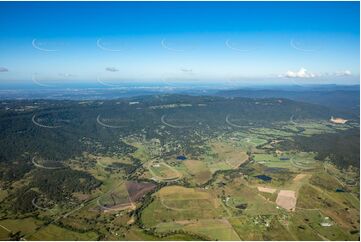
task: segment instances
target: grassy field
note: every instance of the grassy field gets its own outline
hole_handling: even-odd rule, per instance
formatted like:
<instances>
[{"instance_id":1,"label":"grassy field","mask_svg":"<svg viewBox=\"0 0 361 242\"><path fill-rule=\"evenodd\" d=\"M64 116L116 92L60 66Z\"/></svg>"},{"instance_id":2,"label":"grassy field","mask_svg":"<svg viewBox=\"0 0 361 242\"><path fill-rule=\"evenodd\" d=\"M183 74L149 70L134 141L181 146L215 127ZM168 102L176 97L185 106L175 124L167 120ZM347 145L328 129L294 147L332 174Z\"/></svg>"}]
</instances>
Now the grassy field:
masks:
<instances>
[{"instance_id":1,"label":"grassy field","mask_svg":"<svg viewBox=\"0 0 361 242\"><path fill-rule=\"evenodd\" d=\"M96 240L99 236L93 232L81 233L62 228L53 224L40 228L43 224L43 222L32 218L27 218L23 219L16 219L0 220L0 240L9 240L9 232L15 233L19 231L21 235L25 235L26 240L76 240Z\"/></svg>"},{"instance_id":2,"label":"grassy field","mask_svg":"<svg viewBox=\"0 0 361 242\"><path fill-rule=\"evenodd\" d=\"M271 216L251 216L241 215L243 216L236 217L229 219L229 220L233 227L237 232L240 236L241 240L292 240L294 239L290 233L279 223L277 217Z\"/></svg>"},{"instance_id":3,"label":"grassy field","mask_svg":"<svg viewBox=\"0 0 361 242\"><path fill-rule=\"evenodd\" d=\"M190 241L198 240L197 238L188 234L177 234L160 237L158 237L148 234L144 233L144 231L140 229L135 227L131 227L131 229L127 231L125 235L124 240L133 241L137 240L150 241L154 240L159 241L173 241L177 240Z\"/></svg>"},{"instance_id":4,"label":"grassy field","mask_svg":"<svg viewBox=\"0 0 361 242\"><path fill-rule=\"evenodd\" d=\"M277 129L265 128L254 128L256 129L251 129L250 132L256 134L260 135L264 137L282 138L290 137L295 135L289 132Z\"/></svg>"},{"instance_id":5,"label":"grassy field","mask_svg":"<svg viewBox=\"0 0 361 242\"><path fill-rule=\"evenodd\" d=\"M296 172L298 171L315 169L320 167L318 163L315 159L315 154L310 152L282 152L282 154L275 154L277 153L269 154L254 154L254 159L257 163L273 168L284 168L289 169Z\"/></svg>"},{"instance_id":6,"label":"grassy field","mask_svg":"<svg viewBox=\"0 0 361 242\"><path fill-rule=\"evenodd\" d=\"M26 239L31 240L59 240L59 239L68 241L75 240L82 240L80 241L89 240L97 240L98 236L95 232L91 232L81 233L68 230L52 224L48 226L39 230L35 233L32 235L28 237L26 237Z\"/></svg>"},{"instance_id":7,"label":"grassy field","mask_svg":"<svg viewBox=\"0 0 361 242\"><path fill-rule=\"evenodd\" d=\"M182 175L181 173L174 168L167 164L163 162L158 163L152 162L148 167L148 169L152 176L157 180L174 180L179 179Z\"/></svg>"},{"instance_id":8,"label":"grassy field","mask_svg":"<svg viewBox=\"0 0 361 242\"><path fill-rule=\"evenodd\" d=\"M195 183L199 185L204 183L210 179L212 174L211 173L210 171L203 161L197 160L186 160L182 163L184 163L186 167L189 174L191 174L192 178L194 179Z\"/></svg>"},{"instance_id":9,"label":"grassy field","mask_svg":"<svg viewBox=\"0 0 361 242\"><path fill-rule=\"evenodd\" d=\"M209 168L212 173L218 170L223 170L236 169L248 159L245 148L243 148L235 142L226 142L214 141L209 143L210 151L209 153L204 155L203 159Z\"/></svg>"},{"instance_id":10,"label":"grassy field","mask_svg":"<svg viewBox=\"0 0 361 242\"><path fill-rule=\"evenodd\" d=\"M127 208L132 205L132 201L130 200L128 192L124 183L123 183L121 184L120 184L114 189L108 192L102 196L97 200L97 204L105 211L109 210L122 210L123 208Z\"/></svg>"},{"instance_id":11,"label":"grassy field","mask_svg":"<svg viewBox=\"0 0 361 242\"><path fill-rule=\"evenodd\" d=\"M131 155L134 157L142 161L143 162L145 162L151 159L151 153L149 151L149 147L145 144L143 144L139 142L127 142L131 145L137 148L137 150Z\"/></svg>"},{"instance_id":12,"label":"grassy field","mask_svg":"<svg viewBox=\"0 0 361 242\"><path fill-rule=\"evenodd\" d=\"M121 158L115 157L102 156L98 156L97 158L96 156L97 164L100 166L104 168L106 168L114 164L119 163L128 164L132 164L131 160L129 158L125 157Z\"/></svg>"},{"instance_id":13,"label":"grassy field","mask_svg":"<svg viewBox=\"0 0 361 242\"><path fill-rule=\"evenodd\" d=\"M330 227L325 227L320 224L324 222L329 220L325 219L326 216L317 210L299 210L291 219L293 225L291 228L294 233L300 238L304 238L304 233L302 233L302 230L306 230L308 234L309 238L318 239L339 240L350 240L354 239L349 233L345 233L338 225L333 223ZM301 225L304 229L298 229Z\"/></svg>"},{"instance_id":14,"label":"grassy field","mask_svg":"<svg viewBox=\"0 0 361 242\"><path fill-rule=\"evenodd\" d=\"M81 161L88 164L69 163L70 168L88 172L101 181L103 185L89 193L73 193L74 199L71 204L58 204L52 209L47 211L39 209L28 218L0 220L0 240L9 239L10 233L18 232L30 240L96 240L100 238L107 240L195 240L197 235L210 240L357 240L359 235L359 177L358 170L348 169L342 170L333 165L316 160L314 152L284 151L274 145L282 140L290 140L296 133L307 136L321 132L332 132L344 126L331 126L326 122L300 122L295 124L284 123L276 129L266 128L258 128L241 132L236 131L227 133L208 141L205 154L196 155L184 154L191 159L182 161L176 159L176 154L163 157L155 154L159 149L159 141L131 141L138 149L131 155L140 159L143 164L131 177L131 181L122 169L114 171L105 168L115 163L131 163L130 157L102 156L85 155ZM130 212L134 207L122 210L122 205L140 205L141 200L131 203L125 184L131 182L139 184L143 178L154 180L146 182L159 187L156 183L168 184L150 196L152 200L140 213L140 221L148 231L142 230L135 222L136 215ZM295 211L288 211L276 201L281 190L289 190L295 193L297 200ZM44 227L41 219L56 219L60 220ZM266 175L273 179L269 181L263 181L255 176ZM14 182L13 187L20 188L26 180ZM322 226L323 221L330 221L331 226ZM160 233L173 233L162 237L156 237ZM1 190L0 200L8 194ZM248 153L253 159L248 161ZM340 188L344 192L335 192ZM303 133L297 128L304 128ZM186 184L185 186L169 184ZM156 235L150 235L153 230ZM75 231L89 231L83 233ZM201 186L208 181L207 185Z\"/></svg>"},{"instance_id":15,"label":"grassy field","mask_svg":"<svg viewBox=\"0 0 361 242\"><path fill-rule=\"evenodd\" d=\"M254 154L254 159L255 161L268 167L281 168L292 168L292 165L289 160L282 160L280 159L281 157L275 154ZM286 155L285 157L287 157Z\"/></svg>"},{"instance_id":16,"label":"grassy field","mask_svg":"<svg viewBox=\"0 0 361 242\"><path fill-rule=\"evenodd\" d=\"M248 159L246 152L240 147L235 144L229 143L220 142L216 142L211 144L211 147L214 153L218 159L222 161L226 161L229 165L234 166L238 166L246 161L247 157Z\"/></svg>"},{"instance_id":17,"label":"grassy field","mask_svg":"<svg viewBox=\"0 0 361 242\"><path fill-rule=\"evenodd\" d=\"M233 240L240 240L239 236L234 230L232 226L227 219L200 219L196 220L179 221L157 224L157 231L161 232L165 232L173 230L179 230L188 231L194 233L199 234L211 240L222 240L226 241Z\"/></svg>"},{"instance_id":18,"label":"grassy field","mask_svg":"<svg viewBox=\"0 0 361 242\"><path fill-rule=\"evenodd\" d=\"M181 186L171 186L163 188L154 195L154 200L144 211L142 215L142 222L149 227L154 227L160 223L169 222L180 220L197 219L209 219L221 217L225 214L225 212L218 199L212 194L204 190L198 189L179 187Z\"/></svg>"},{"instance_id":19,"label":"grassy field","mask_svg":"<svg viewBox=\"0 0 361 242\"><path fill-rule=\"evenodd\" d=\"M0 235L2 239L3 237L5 241L8 237L9 233L15 233L19 231L22 235L30 234L31 233L35 232L37 228L43 224L44 223L40 221L33 218L26 218L22 219L12 219L0 220Z\"/></svg>"},{"instance_id":20,"label":"grassy field","mask_svg":"<svg viewBox=\"0 0 361 242\"><path fill-rule=\"evenodd\" d=\"M268 214L277 214L278 212L276 205L272 200L264 196L260 193L256 187L251 187L247 185L244 181L240 180L233 180L232 182L228 183L226 187L220 191L223 193L223 190L226 198L225 204L233 209L232 211L236 212L241 210L235 207L242 204L246 204L247 208L243 209L243 214L251 215Z\"/></svg>"},{"instance_id":21,"label":"grassy field","mask_svg":"<svg viewBox=\"0 0 361 242\"><path fill-rule=\"evenodd\" d=\"M296 152L298 153L294 153L290 158L290 160L293 166L301 170L307 170L314 169L319 167L319 165L315 159L315 153L309 152Z\"/></svg>"},{"instance_id":22,"label":"grassy field","mask_svg":"<svg viewBox=\"0 0 361 242\"><path fill-rule=\"evenodd\" d=\"M330 217L334 224L333 228L338 226L344 230L342 231L349 231L349 236L351 236L351 231L359 230L359 200L358 200L352 196L345 194L339 194L335 192L327 191L311 184L301 187L298 200L297 207L301 210L317 210L325 216ZM358 235L357 233L352 236L355 239ZM327 228L323 228L324 231Z\"/></svg>"}]
</instances>

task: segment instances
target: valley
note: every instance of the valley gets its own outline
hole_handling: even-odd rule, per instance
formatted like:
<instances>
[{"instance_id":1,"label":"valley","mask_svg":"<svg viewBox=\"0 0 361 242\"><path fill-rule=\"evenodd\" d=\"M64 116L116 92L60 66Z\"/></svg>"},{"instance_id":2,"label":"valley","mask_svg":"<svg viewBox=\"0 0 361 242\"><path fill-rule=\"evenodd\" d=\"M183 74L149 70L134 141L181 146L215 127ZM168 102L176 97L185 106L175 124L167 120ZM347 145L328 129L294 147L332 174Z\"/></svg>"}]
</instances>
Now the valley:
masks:
<instances>
[{"instance_id":1,"label":"valley","mask_svg":"<svg viewBox=\"0 0 361 242\"><path fill-rule=\"evenodd\" d=\"M1 137L0 194L0 239L55 240L60 233L64 239L75 240L311 240L357 240L359 233L359 124L356 116L319 106L282 99L268 99L226 98L206 96L156 95L117 100L80 102L72 101L7 101L2 103L0 118ZM330 121L331 115L347 118L347 123L335 124ZM36 107L25 111L15 111L24 105ZM337 140L338 148L330 150L333 140ZM352 145L339 146L346 139ZM323 145L316 140L328 140Z\"/></svg>"}]
</instances>

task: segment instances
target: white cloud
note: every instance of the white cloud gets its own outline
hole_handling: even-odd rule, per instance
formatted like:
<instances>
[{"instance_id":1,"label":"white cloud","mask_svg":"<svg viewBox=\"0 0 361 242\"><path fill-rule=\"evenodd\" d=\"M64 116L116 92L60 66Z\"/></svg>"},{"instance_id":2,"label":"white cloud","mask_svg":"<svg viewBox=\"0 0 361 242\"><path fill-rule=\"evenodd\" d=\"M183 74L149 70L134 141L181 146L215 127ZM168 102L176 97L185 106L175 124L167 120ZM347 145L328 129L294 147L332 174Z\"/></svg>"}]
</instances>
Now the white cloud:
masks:
<instances>
[{"instance_id":1,"label":"white cloud","mask_svg":"<svg viewBox=\"0 0 361 242\"><path fill-rule=\"evenodd\" d=\"M281 75L278 77L295 78L312 78L317 76L317 75L308 71L304 68L302 68L298 71L290 71L290 70L285 73L287 74Z\"/></svg>"},{"instance_id":2,"label":"white cloud","mask_svg":"<svg viewBox=\"0 0 361 242\"><path fill-rule=\"evenodd\" d=\"M341 77L352 76L352 72L350 70L346 70L334 72L330 72L320 73L316 74L308 71L304 68L303 67L298 71L288 71L284 74L278 75L278 77L283 78L305 78L324 77Z\"/></svg>"},{"instance_id":3,"label":"white cloud","mask_svg":"<svg viewBox=\"0 0 361 242\"><path fill-rule=\"evenodd\" d=\"M345 71L340 71L335 73L336 76L351 76L352 74L350 70L343 70Z\"/></svg>"}]
</instances>

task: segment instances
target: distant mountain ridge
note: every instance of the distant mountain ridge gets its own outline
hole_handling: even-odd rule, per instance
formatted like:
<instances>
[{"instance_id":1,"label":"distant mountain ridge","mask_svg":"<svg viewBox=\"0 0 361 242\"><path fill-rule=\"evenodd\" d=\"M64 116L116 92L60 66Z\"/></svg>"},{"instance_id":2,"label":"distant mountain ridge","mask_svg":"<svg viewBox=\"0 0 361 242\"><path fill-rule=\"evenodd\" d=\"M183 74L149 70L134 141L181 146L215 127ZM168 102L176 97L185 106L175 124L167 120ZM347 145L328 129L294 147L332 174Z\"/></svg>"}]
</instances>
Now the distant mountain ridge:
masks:
<instances>
[{"instance_id":1,"label":"distant mountain ridge","mask_svg":"<svg viewBox=\"0 0 361 242\"><path fill-rule=\"evenodd\" d=\"M261 90L247 89L227 90L223 91L219 91L216 95L226 97L236 97L259 98L283 98L304 102L321 105L337 109L348 111L354 113L359 114L360 93L359 86L356 86L352 88L347 89L341 88L338 90L335 88L314 89L310 88L291 90L265 89Z\"/></svg>"}]
</instances>

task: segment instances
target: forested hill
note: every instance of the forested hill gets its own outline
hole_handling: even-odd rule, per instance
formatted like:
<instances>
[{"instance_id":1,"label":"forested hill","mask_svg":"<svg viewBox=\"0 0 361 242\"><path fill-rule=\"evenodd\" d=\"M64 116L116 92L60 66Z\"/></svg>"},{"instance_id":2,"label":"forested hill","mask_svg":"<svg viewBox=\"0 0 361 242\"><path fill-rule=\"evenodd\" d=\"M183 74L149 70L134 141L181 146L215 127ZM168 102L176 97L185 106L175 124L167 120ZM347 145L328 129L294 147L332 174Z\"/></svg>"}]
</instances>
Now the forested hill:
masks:
<instances>
[{"instance_id":1,"label":"forested hill","mask_svg":"<svg viewBox=\"0 0 361 242\"><path fill-rule=\"evenodd\" d=\"M329 108L311 104L297 102L285 99L274 98L262 99L213 97L209 96L157 95L125 99L94 101L63 101L47 100L15 101L2 101L0 108L0 162L13 161L17 159L28 159L36 154L48 159L62 160L78 155L85 151L96 151L100 153L110 152L129 153L134 148L122 142L119 138L131 135L144 135L148 139L156 138L163 142L175 141L182 142L184 147L190 147L189 141L180 137L191 137L197 133L205 137L230 128L230 122L237 127L246 129L254 127L269 127L278 122L290 122L290 120L327 120L333 115L342 117L348 113L336 112Z\"/></svg>"},{"instance_id":2,"label":"forested hill","mask_svg":"<svg viewBox=\"0 0 361 242\"><path fill-rule=\"evenodd\" d=\"M316 159L321 160L328 159L339 167L347 169L350 166L356 167L360 168L360 131L358 127L350 129L335 133L330 133L318 134L310 137L300 136L296 136L293 142L288 142L284 141L279 144L279 148L286 150L291 150L293 149L310 152L316 152L317 154Z\"/></svg>"},{"instance_id":3,"label":"forested hill","mask_svg":"<svg viewBox=\"0 0 361 242\"><path fill-rule=\"evenodd\" d=\"M336 109L345 110L354 113L359 114L360 93L359 86L352 88L348 88L340 90L331 89L321 90L308 89L286 90L267 89L259 90L244 89L230 90L221 91L216 94L224 97L237 97L260 98L285 98L297 101L306 102L325 106Z\"/></svg>"}]
</instances>

